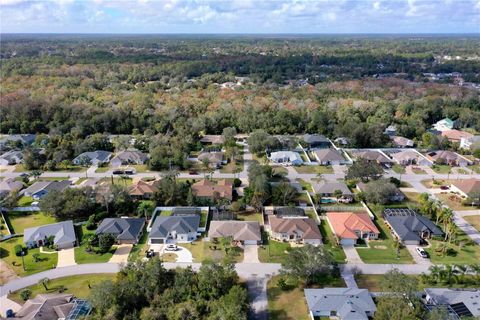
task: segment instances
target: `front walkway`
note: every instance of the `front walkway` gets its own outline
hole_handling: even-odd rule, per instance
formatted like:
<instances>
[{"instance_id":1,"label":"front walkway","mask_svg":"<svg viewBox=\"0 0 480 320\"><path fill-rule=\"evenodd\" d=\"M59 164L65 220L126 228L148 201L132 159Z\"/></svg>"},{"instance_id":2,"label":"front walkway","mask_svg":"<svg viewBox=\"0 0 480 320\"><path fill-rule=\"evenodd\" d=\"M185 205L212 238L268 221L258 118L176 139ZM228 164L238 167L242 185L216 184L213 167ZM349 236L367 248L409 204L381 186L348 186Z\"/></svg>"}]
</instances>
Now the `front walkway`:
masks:
<instances>
[{"instance_id":1,"label":"front walkway","mask_svg":"<svg viewBox=\"0 0 480 320\"><path fill-rule=\"evenodd\" d=\"M126 264L128 261L128 257L132 249L133 245L129 244L122 244L120 245L119 245L109 261L109 263L122 263Z\"/></svg>"},{"instance_id":2,"label":"front walkway","mask_svg":"<svg viewBox=\"0 0 480 320\"><path fill-rule=\"evenodd\" d=\"M74 248L60 250L58 250L58 259L57 268L60 267L64 267L74 265L76 265L75 259Z\"/></svg>"},{"instance_id":3,"label":"front walkway","mask_svg":"<svg viewBox=\"0 0 480 320\"><path fill-rule=\"evenodd\" d=\"M345 253L347 261L347 263L362 264L363 262L360 257L354 245L342 245L342 247ZM368 250L368 249L369 248L365 249Z\"/></svg>"},{"instance_id":4,"label":"front walkway","mask_svg":"<svg viewBox=\"0 0 480 320\"><path fill-rule=\"evenodd\" d=\"M12 300L8 299L6 295L0 297L0 316L2 317L6 317L6 311L8 310L12 310L13 312L17 312L21 307L21 305Z\"/></svg>"},{"instance_id":5,"label":"front walkway","mask_svg":"<svg viewBox=\"0 0 480 320\"><path fill-rule=\"evenodd\" d=\"M244 245L244 258L243 262L246 263L260 263L258 256L258 245Z\"/></svg>"}]
</instances>

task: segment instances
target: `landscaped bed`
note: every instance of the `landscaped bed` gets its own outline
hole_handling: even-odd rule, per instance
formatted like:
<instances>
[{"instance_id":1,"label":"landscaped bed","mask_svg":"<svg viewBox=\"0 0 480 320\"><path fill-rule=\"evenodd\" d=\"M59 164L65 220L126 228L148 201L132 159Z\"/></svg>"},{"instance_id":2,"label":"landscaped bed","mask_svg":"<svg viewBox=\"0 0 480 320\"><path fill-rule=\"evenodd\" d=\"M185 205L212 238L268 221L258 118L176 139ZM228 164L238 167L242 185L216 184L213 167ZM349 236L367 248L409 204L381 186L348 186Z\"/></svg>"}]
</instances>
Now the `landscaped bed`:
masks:
<instances>
[{"instance_id":1,"label":"landscaped bed","mask_svg":"<svg viewBox=\"0 0 480 320\"><path fill-rule=\"evenodd\" d=\"M62 292L74 294L78 298L87 298L90 293L90 288L104 281L115 279L115 274L91 274L87 275L79 275L55 279L51 279L47 285L48 290L41 284L37 284L27 288L32 291L31 297L35 297L37 294L54 293L58 293L61 288L65 290ZM9 295L8 298L22 304L23 302L20 296L21 289Z\"/></svg>"},{"instance_id":2,"label":"landscaped bed","mask_svg":"<svg viewBox=\"0 0 480 320\"><path fill-rule=\"evenodd\" d=\"M108 252L104 253L97 252L97 250L93 247L91 252L87 252L86 250L88 246L86 243L81 243L80 247L75 247L74 252L75 256L75 260L77 264L91 263L101 263L108 262L111 258L116 250L116 246L112 246L112 247ZM83 226L81 227L76 227L75 229L78 239L83 239L83 237L89 234L93 234L95 231L88 230Z\"/></svg>"}]
</instances>

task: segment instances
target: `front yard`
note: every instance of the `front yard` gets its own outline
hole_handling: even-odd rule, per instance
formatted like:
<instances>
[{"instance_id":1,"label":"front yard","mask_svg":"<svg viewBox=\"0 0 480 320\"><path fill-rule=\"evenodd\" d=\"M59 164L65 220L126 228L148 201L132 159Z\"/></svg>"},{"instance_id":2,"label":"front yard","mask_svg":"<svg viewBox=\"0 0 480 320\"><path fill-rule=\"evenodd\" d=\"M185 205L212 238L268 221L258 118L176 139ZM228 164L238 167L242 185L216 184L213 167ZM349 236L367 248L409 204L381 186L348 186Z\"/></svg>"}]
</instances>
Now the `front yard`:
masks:
<instances>
[{"instance_id":1,"label":"front yard","mask_svg":"<svg viewBox=\"0 0 480 320\"><path fill-rule=\"evenodd\" d=\"M447 165L442 165L434 164L432 167L432 168L436 173L443 174L447 174L451 173L451 167Z\"/></svg>"},{"instance_id":2,"label":"front yard","mask_svg":"<svg viewBox=\"0 0 480 320\"><path fill-rule=\"evenodd\" d=\"M279 263L283 262L284 257L288 254L288 251L292 249L288 242L281 242L270 239L266 234L263 234L263 245L259 246L258 253L259 258L260 262L265 263Z\"/></svg>"},{"instance_id":3,"label":"front yard","mask_svg":"<svg viewBox=\"0 0 480 320\"><path fill-rule=\"evenodd\" d=\"M480 260L480 246L474 244L470 238L460 230L457 233L456 240L449 244L447 244L447 250L444 255L441 249L444 242L440 240L429 240L431 246L425 249L429 254L431 262L437 264L478 264Z\"/></svg>"},{"instance_id":4,"label":"front yard","mask_svg":"<svg viewBox=\"0 0 480 320\"><path fill-rule=\"evenodd\" d=\"M199 240L189 243L178 243L178 245L185 248L191 252L193 257L193 262L200 262L207 261L222 262L226 255L225 251L220 244L215 244L209 241L203 241L203 239L197 239ZM235 262L243 262L243 250L237 247L233 247L228 250L231 250L231 256Z\"/></svg>"},{"instance_id":5,"label":"front yard","mask_svg":"<svg viewBox=\"0 0 480 320\"><path fill-rule=\"evenodd\" d=\"M78 298L88 298L91 289L90 288L97 285L103 281L112 280L115 278L115 274L92 274L88 275L79 275L55 279L50 280L47 286L48 290L46 290L42 284L38 284L28 287L28 288L32 293L31 297L35 297L37 294L54 293L58 293L60 289L65 290L62 292L74 294ZM9 294L8 298L13 300L21 304L24 303L19 294L23 289Z\"/></svg>"},{"instance_id":6,"label":"front yard","mask_svg":"<svg viewBox=\"0 0 480 320\"><path fill-rule=\"evenodd\" d=\"M330 174L334 172L332 166L309 165L308 165L303 165L305 166L295 166L294 169L300 174Z\"/></svg>"},{"instance_id":7,"label":"front yard","mask_svg":"<svg viewBox=\"0 0 480 320\"><path fill-rule=\"evenodd\" d=\"M453 210L461 211L462 210L473 210L477 208L474 206L466 206L462 204L463 200L460 196L449 192L445 193L437 194L437 197L445 204L450 208Z\"/></svg>"},{"instance_id":8,"label":"front yard","mask_svg":"<svg viewBox=\"0 0 480 320\"><path fill-rule=\"evenodd\" d=\"M27 254L24 256L25 266L25 271L22 265L22 256L16 256L14 246L19 244L24 246L23 237L16 237L5 241L1 242L0 254L0 258L6 262L15 272L18 276L24 276L55 268L57 264L58 255L56 252L48 253L40 253L39 248L31 249L27 250ZM36 260L34 256L36 256Z\"/></svg>"},{"instance_id":9,"label":"front yard","mask_svg":"<svg viewBox=\"0 0 480 320\"><path fill-rule=\"evenodd\" d=\"M395 173L400 174L404 174L406 172L405 167L402 166L398 164L394 164L392 167L392 169Z\"/></svg>"},{"instance_id":10,"label":"front yard","mask_svg":"<svg viewBox=\"0 0 480 320\"><path fill-rule=\"evenodd\" d=\"M333 256L336 262L341 263L345 263L346 259L346 256L344 252L342 247L338 245L334 236L333 232L328 224L326 220L322 220L319 228L321 232L323 239L324 246Z\"/></svg>"},{"instance_id":11,"label":"front yard","mask_svg":"<svg viewBox=\"0 0 480 320\"><path fill-rule=\"evenodd\" d=\"M81 245L74 248L75 260L77 264L94 263L101 263L108 262L113 255L116 249L116 246L112 246L112 247L108 252L104 253L97 252L94 247L90 253L86 251L87 247L88 247L86 243L81 243ZM75 231L78 239L83 239L83 237L89 234L93 234L95 231L88 230L83 226L81 227L75 227Z\"/></svg>"}]
</instances>

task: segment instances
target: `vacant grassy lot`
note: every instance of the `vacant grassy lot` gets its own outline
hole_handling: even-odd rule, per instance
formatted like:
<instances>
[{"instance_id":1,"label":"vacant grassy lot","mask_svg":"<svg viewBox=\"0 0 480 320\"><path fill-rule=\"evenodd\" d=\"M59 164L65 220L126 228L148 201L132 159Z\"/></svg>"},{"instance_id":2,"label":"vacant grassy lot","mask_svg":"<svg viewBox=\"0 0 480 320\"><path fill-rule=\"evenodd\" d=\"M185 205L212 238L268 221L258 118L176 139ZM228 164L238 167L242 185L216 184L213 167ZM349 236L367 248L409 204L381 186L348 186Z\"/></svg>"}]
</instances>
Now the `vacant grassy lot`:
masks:
<instances>
[{"instance_id":1,"label":"vacant grassy lot","mask_svg":"<svg viewBox=\"0 0 480 320\"><path fill-rule=\"evenodd\" d=\"M73 294L79 298L87 298L90 293L90 288L104 281L115 279L115 274L92 274L88 275L80 275L61 278L51 280L47 287L47 292L42 284L37 284L27 288L32 291L32 297L34 297L38 294L51 293L58 293L60 288L65 288L64 292ZM7 297L19 303L24 303L20 296L22 290L18 290Z\"/></svg>"},{"instance_id":2,"label":"vacant grassy lot","mask_svg":"<svg viewBox=\"0 0 480 320\"><path fill-rule=\"evenodd\" d=\"M41 212L28 212L12 211L5 214L7 221L13 229L14 233L21 234L24 232L24 229L43 225L48 224L55 223L56 219L53 217L45 214Z\"/></svg>"},{"instance_id":3,"label":"vacant grassy lot","mask_svg":"<svg viewBox=\"0 0 480 320\"><path fill-rule=\"evenodd\" d=\"M380 284L385 275L359 274L360 275L355 275L355 279L359 288L368 289L372 292L381 292L381 286ZM421 290L425 288L438 287L444 287L448 286L450 288L475 288L475 285L467 285L451 284L447 285L443 284L425 284L420 281L420 277L417 275L408 275L408 277L418 279L419 289Z\"/></svg>"},{"instance_id":4,"label":"vacant grassy lot","mask_svg":"<svg viewBox=\"0 0 480 320\"><path fill-rule=\"evenodd\" d=\"M479 231L480 231L480 215L472 215L470 216L464 216L464 218L465 220Z\"/></svg>"},{"instance_id":5,"label":"vacant grassy lot","mask_svg":"<svg viewBox=\"0 0 480 320\"><path fill-rule=\"evenodd\" d=\"M22 265L22 258L15 255L14 247L18 244L23 245L23 237L17 237L2 242L0 249L0 258L4 260L19 276L24 276L55 268L57 262L58 254L55 252L48 254L40 252L38 248L28 250L27 254L24 258L25 264L25 271ZM35 261L33 256L38 253L38 261Z\"/></svg>"},{"instance_id":6,"label":"vacant grassy lot","mask_svg":"<svg viewBox=\"0 0 480 320\"><path fill-rule=\"evenodd\" d=\"M295 166L294 169L300 174L328 174L333 173L333 169L332 166L328 166L310 165L307 165L303 166Z\"/></svg>"},{"instance_id":7,"label":"vacant grassy lot","mask_svg":"<svg viewBox=\"0 0 480 320\"><path fill-rule=\"evenodd\" d=\"M322 240L324 244L324 246L333 256L335 260L339 263L345 263L346 257L346 256L341 246L338 245L335 239L333 232L330 227L326 221L327 220L322 220L320 225L319 227L323 238Z\"/></svg>"}]
</instances>

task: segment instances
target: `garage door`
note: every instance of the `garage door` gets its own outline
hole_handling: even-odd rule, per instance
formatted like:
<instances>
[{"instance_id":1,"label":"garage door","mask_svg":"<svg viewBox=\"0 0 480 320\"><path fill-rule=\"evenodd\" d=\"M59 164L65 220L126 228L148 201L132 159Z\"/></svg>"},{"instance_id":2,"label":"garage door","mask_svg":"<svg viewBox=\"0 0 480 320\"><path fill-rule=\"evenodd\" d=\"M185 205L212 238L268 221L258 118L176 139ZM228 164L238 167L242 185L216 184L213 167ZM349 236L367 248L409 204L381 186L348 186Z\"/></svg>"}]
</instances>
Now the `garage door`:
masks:
<instances>
[{"instance_id":1,"label":"garage door","mask_svg":"<svg viewBox=\"0 0 480 320\"><path fill-rule=\"evenodd\" d=\"M255 240L245 240L244 243L246 245L256 245L257 243L257 241Z\"/></svg>"},{"instance_id":2,"label":"garage door","mask_svg":"<svg viewBox=\"0 0 480 320\"><path fill-rule=\"evenodd\" d=\"M164 239L150 239L150 243L153 244L162 244L164 243Z\"/></svg>"}]
</instances>

